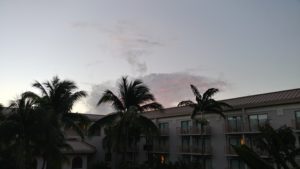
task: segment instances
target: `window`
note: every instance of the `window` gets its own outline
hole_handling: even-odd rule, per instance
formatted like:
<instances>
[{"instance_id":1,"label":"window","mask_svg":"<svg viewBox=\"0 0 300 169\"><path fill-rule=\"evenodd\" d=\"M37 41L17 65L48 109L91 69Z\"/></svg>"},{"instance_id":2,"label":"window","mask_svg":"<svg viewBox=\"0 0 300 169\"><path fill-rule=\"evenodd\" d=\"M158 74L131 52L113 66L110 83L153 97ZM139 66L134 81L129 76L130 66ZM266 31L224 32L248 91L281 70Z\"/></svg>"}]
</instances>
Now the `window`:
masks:
<instances>
[{"instance_id":1,"label":"window","mask_svg":"<svg viewBox=\"0 0 300 169\"><path fill-rule=\"evenodd\" d=\"M181 121L181 132L184 133L188 133L189 131L190 125L190 121L188 120L186 121Z\"/></svg>"},{"instance_id":2,"label":"window","mask_svg":"<svg viewBox=\"0 0 300 169\"><path fill-rule=\"evenodd\" d=\"M186 152L189 151L190 145L190 137L188 136L184 136L186 137L182 137L182 151Z\"/></svg>"},{"instance_id":3,"label":"window","mask_svg":"<svg viewBox=\"0 0 300 169\"><path fill-rule=\"evenodd\" d=\"M167 129L169 126L170 125L166 122L162 123L159 123L159 129Z\"/></svg>"},{"instance_id":4,"label":"window","mask_svg":"<svg viewBox=\"0 0 300 169\"><path fill-rule=\"evenodd\" d=\"M264 126L267 123L268 119L267 114L261 114L257 115L257 114L255 115L249 115L249 120L250 130L253 131L258 131L260 126Z\"/></svg>"},{"instance_id":5,"label":"window","mask_svg":"<svg viewBox=\"0 0 300 169\"><path fill-rule=\"evenodd\" d=\"M227 131L230 132L235 132L242 131L242 120L241 116L231 116L227 117L228 126L227 127Z\"/></svg>"},{"instance_id":6,"label":"window","mask_svg":"<svg viewBox=\"0 0 300 169\"><path fill-rule=\"evenodd\" d=\"M72 164L72 169L79 169L83 168L83 162L81 157L75 157L74 159L73 157Z\"/></svg>"},{"instance_id":7,"label":"window","mask_svg":"<svg viewBox=\"0 0 300 169\"><path fill-rule=\"evenodd\" d=\"M161 134L163 135L167 135L168 133L169 128L169 124L166 122L162 123L159 123L158 127L160 131Z\"/></svg>"},{"instance_id":8,"label":"window","mask_svg":"<svg viewBox=\"0 0 300 169\"><path fill-rule=\"evenodd\" d=\"M230 159L230 169L245 169L245 165L244 164L241 160L237 159Z\"/></svg>"},{"instance_id":9,"label":"window","mask_svg":"<svg viewBox=\"0 0 300 169\"><path fill-rule=\"evenodd\" d=\"M195 161L195 165L199 168L208 169L212 169L212 160L210 158L206 158L202 156L192 156L192 159L194 163Z\"/></svg>"},{"instance_id":10,"label":"window","mask_svg":"<svg viewBox=\"0 0 300 169\"><path fill-rule=\"evenodd\" d=\"M242 138L239 136L232 136L234 137L229 137L228 140L228 144L227 151L230 151L226 153L232 154L235 154L236 153L231 145L240 145L241 143Z\"/></svg>"},{"instance_id":11,"label":"window","mask_svg":"<svg viewBox=\"0 0 300 169\"><path fill-rule=\"evenodd\" d=\"M194 151L199 152L208 152L208 151L210 147L209 148L210 139L206 137L205 138L197 136L193 138L193 147Z\"/></svg>"},{"instance_id":12,"label":"window","mask_svg":"<svg viewBox=\"0 0 300 169\"><path fill-rule=\"evenodd\" d=\"M191 160L191 156L189 155L182 155L182 160L185 162L190 162Z\"/></svg>"},{"instance_id":13,"label":"window","mask_svg":"<svg viewBox=\"0 0 300 169\"><path fill-rule=\"evenodd\" d=\"M295 120L296 123L295 129L296 127L296 129L300 129L300 111L296 111L295 113L295 117L296 121Z\"/></svg>"},{"instance_id":14,"label":"window","mask_svg":"<svg viewBox=\"0 0 300 169\"><path fill-rule=\"evenodd\" d=\"M162 137L158 139L158 145L159 151L168 151L169 149L168 141L168 137Z\"/></svg>"}]
</instances>

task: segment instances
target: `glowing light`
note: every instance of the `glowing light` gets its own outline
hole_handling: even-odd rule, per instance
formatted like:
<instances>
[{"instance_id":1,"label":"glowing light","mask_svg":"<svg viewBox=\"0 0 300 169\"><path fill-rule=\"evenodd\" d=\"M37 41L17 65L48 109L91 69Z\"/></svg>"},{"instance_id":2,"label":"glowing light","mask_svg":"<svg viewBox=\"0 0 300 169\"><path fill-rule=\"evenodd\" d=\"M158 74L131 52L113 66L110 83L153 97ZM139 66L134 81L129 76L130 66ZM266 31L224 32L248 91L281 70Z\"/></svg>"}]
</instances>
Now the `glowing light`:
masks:
<instances>
[{"instance_id":1,"label":"glowing light","mask_svg":"<svg viewBox=\"0 0 300 169\"><path fill-rule=\"evenodd\" d=\"M160 157L160 160L161 164L165 163L165 158L162 154Z\"/></svg>"}]
</instances>

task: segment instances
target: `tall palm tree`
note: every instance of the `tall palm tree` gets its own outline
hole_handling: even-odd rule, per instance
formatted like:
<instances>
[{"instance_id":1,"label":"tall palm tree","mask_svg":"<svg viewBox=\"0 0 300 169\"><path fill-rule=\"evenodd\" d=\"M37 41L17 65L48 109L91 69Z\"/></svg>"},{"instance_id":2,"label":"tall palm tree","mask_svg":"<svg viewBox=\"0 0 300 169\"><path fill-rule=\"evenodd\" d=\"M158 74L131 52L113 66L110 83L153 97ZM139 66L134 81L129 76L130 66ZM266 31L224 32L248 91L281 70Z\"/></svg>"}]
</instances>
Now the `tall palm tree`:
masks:
<instances>
[{"instance_id":1,"label":"tall palm tree","mask_svg":"<svg viewBox=\"0 0 300 169\"><path fill-rule=\"evenodd\" d=\"M219 90L215 88L211 88L207 90L201 95L197 88L193 85L190 85L196 100L196 103L190 100L181 101L178 105L178 107L185 106L191 106L193 109L193 111L191 115L191 118L194 119L197 114L200 113L202 119L204 119L204 114L213 113L218 114L225 118L225 116L223 113L223 108L228 107L230 108L231 106L224 102L214 100L213 97Z\"/></svg>"},{"instance_id":2,"label":"tall palm tree","mask_svg":"<svg viewBox=\"0 0 300 169\"><path fill-rule=\"evenodd\" d=\"M104 126L110 126L113 133L111 137L113 142L112 147L116 150L122 151L124 161L126 150L128 145L136 143L139 139L142 134L146 135L150 135L157 134L158 130L155 124L151 120L146 117L142 115L142 112L149 110L160 110L163 108L162 105L156 102L154 96L150 92L149 88L140 80L134 80L130 82L128 81L127 77L122 77L120 82L118 85L118 93L116 94L110 90L106 90L100 98L99 102L97 104L98 106L104 103L111 103L115 111L115 112L108 115L95 122L90 128L90 132L92 132L96 129L100 127L101 128Z\"/></svg>"},{"instance_id":3,"label":"tall palm tree","mask_svg":"<svg viewBox=\"0 0 300 169\"><path fill-rule=\"evenodd\" d=\"M201 127L201 133L205 132L204 131L204 126L207 125L208 121L204 118L204 114L215 113L213 114L218 114L225 118L225 116L223 113L223 108L226 107L231 107L231 106L223 102L214 100L213 97L219 90L215 88L211 88L206 91L201 95L197 88L193 85L190 85L196 100L196 104L192 101L188 100L182 101L178 104L178 107L183 106L190 106L194 109L191 115L191 118L196 120L196 121L200 123ZM205 149L206 149L204 140L203 140L201 145L202 153L204 153ZM198 113L200 113L200 119L195 119L195 118ZM199 136L202 137L202 136L203 135ZM204 135L203 138L204 139Z\"/></svg>"},{"instance_id":4,"label":"tall palm tree","mask_svg":"<svg viewBox=\"0 0 300 169\"><path fill-rule=\"evenodd\" d=\"M87 96L87 93L84 91L77 91L78 87L76 85L73 81L65 80L60 80L56 75L51 81L47 81L43 83L36 81L32 86L40 90L41 94L40 96L32 92L26 92L26 95L30 97L37 98L42 106L55 114L54 119L58 119L57 124L64 128L72 128L82 137L84 136L82 130L80 126L88 124L90 122L86 116L76 113L71 113L72 108L74 104L80 99Z\"/></svg>"},{"instance_id":5,"label":"tall palm tree","mask_svg":"<svg viewBox=\"0 0 300 169\"><path fill-rule=\"evenodd\" d=\"M58 126L54 125L51 112L44 110L39 103L39 101L31 97L27 97L27 94L22 94L20 98L11 102L8 113L0 124L0 135L1 153L5 154L6 162L10 163L8 168L27 169L34 168L33 164L37 157L42 157L43 161L42 169L46 168L46 163L48 169L59 169L65 157L61 150L70 148L70 146L66 143L64 135ZM0 165L1 169L4 166Z\"/></svg>"}]
</instances>

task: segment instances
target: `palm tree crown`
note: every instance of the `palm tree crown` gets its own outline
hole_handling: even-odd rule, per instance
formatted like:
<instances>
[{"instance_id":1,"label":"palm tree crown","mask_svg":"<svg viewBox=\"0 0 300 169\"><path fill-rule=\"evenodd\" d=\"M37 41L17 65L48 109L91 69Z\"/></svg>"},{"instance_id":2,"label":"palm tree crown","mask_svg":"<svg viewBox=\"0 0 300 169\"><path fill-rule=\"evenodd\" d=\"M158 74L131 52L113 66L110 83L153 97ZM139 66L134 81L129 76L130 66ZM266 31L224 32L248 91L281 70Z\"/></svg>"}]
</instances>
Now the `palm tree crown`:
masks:
<instances>
[{"instance_id":1,"label":"palm tree crown","mask_svg":"<svg viewBox=\"0 0 300 169\"><path fill-rule=\"evenodd\" d=\"M203 95L201 95L197 88L193 85L190 85L194 95L195 95L196 103L193 102L189 100L182 101L178 104L179 108L181 106L190 106L194 108L192 113L191 118L195 118L196 114L200 112L202 116L207 113L215 113L221 115L222 117L226 117L225 116L223 113L223 108L226 107L231 107L231 106L224 102L214 100L213 97L219 90L215 88L211 88L204 92Z\"/></svg>"},{"instance_id":2,"label":"palm tree crown","mask_svg":"<svg viewBox=\"0 0 300 169\"><path fill-rule=\"evenodd\" d=\"M156 102L154 96L150 92L149 88L140 80L134 80L129 83L127 77L122 77L120 82L118 86L118 93L117 95L110 90L106 90L101 97L97 105L100 105L104 103L111 103L116 112L110 114L102 118L94 123L90 128L90 132L93 133L96 128L105 126L109 126L111 131L114 132L110 136L113 143L111 143L112 147L119 147L115 149L123 149L123 152L126 152L126 147L130 144L139 140L140 134L149 135L153 134L158 132L156 125L152 121L141 114L143 112L148 110L152 110L163 109L162 105Z\"/></svg>"},{"instance_id":3,"label":"palm tree crown","mask_svg":"<svg viewBox=\"0 0 300 169\"><path fill-rule=\"evenodd\" d=\"M122 77L121 81L119 85L118 95L116 95L110 90L106 90L102 96L97 104L98 106L103 103L112 103L113 107L116 111L124 113L125 112L131 107L135 107L141 112L149 110L162 109L162 105L156 102L154 96L150 92L149 88L145 85L143 83L141 80L135 80L131 82L128 82L127 77Z\"/></svg>"},{"instance_id":4,"label":"palm tree crown","mask_svg":"<svg viewBox=\"0 0 300 169\"><path fill-rule=\"evenodd\" d=\"M72 108L74 104L80 99L87 96L87 93L84 91L77 91L78 87L76 85L73 81L65 80L60 80L56 75L51 81L47 81L43 83L36 81L33 86L41 91L41 96L38 95L32 92L26 92L25 95L29 97L37 98L42 108L50 110L55 115L53 121L57 120L58 125L61 125L66 128L70 128L71 127L76 130L79 135L83 138L83 133L81 129L79 124L87 124L89 121L87 117L83 115L76 113L71 113Z\"/></svg>"}]
</instances>

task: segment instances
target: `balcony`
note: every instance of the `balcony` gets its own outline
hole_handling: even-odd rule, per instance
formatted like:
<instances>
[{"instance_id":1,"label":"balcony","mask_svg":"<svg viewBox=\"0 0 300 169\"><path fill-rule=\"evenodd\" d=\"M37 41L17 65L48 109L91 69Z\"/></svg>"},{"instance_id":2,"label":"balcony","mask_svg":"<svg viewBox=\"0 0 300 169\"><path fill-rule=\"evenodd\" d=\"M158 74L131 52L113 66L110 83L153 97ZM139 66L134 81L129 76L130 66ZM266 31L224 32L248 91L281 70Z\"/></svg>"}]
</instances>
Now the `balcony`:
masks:
<instances>
[{"instance_id":1,"label":"balcony","mask_svg":"<svg viewBox=\"0 0 300 169\"><path fill-rule=\"evenodd\" d=\"M169 136L169 128L163 128L159 129L160 133L160 136Z\"/></svg>"},{"instance_id":2,"label":"balcony","mask_svg":"<svg viewBox=\"0 0 300 169\"><path fill-rule=\"evenodd\" d=\"M168 153L169 151L169 145L154 145L153 148L152 152L155 153Z\"/></svg>"},{"instance_id":3,"label":"balcony","mask_svg":"<svg viewBox=\"0 0 300 169\"><path fill-rule=\"evenodd\" d=\"M237 156L237 154L233 148L231 147L233 146L231 146L227 145L229 146L225 146L225 154L228 156Z\"/></svg>"},{"instance_id":4,"label":"balcony","mask_svg":"<svg viewBox=\"0 0 300 169\"><path fill-rule=\"evenodd\" d=\"M212 147L210 146L206 146L203 148L200 146L182 146L182 145L178 147L179 153L184 154L188 154L203 155L211 155L212 153Z\"/></svg>"},{"instance_id":5,"label":"balcony","mask_svg":"<svg viewBox=\"0 0 300 169\"><path fill-rule=\"evenodd\" d=\"M127 147L127 152L129 153L133 152L131 153L138 152L139 151L139 147L137 146L129 146L131 147Z\"/></svg>"},{"instance_id":6,"label":"balcony","mask_svg":"<svg viewBox=\"0 0 300 169\"><path fill-rule=\"evenodd\" d=\"M177 134L182 135L209 135L211 134L211 130L210 126L205 126L203 129L196 127L183 128L179 127L177 129Z\"/></svg>"},{"instance_id":7,"label":"balcony","mask_svg":"<svg viewBox=\"0 0 300 169\"><path fill-rule=\"evenodd\" d=\"M299 130L300 133L300 121L298 121L293 119L291 123L292 123L291 126L293 129L298 130Z\"/></svg>"},{"instance_id":8,"label":"balcony","mask_svg":"<svg viewBox=\"0 0 300 169\"><path fill-rule=\"evenodd\" d=\"M226 122L224 126L224 132L227 133L238 133L243 132L243 130L242 126L237 126L239 127L235 126L231 126Z\"/></svg>"},{"instance_id":9,"label":"balcony","mask_svg":"<svg viewBox=\"0 0 300 169\"><path fill-rule=\"evenodd\" d=\"M268 152L260 149L256 147L249 147L260 156L264 157L268 157ZM234 149L233 150L232 146L226 146L225 148L225 152L227 156L238 156Z\"/></svg>"}]
</instances>

